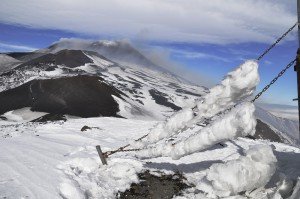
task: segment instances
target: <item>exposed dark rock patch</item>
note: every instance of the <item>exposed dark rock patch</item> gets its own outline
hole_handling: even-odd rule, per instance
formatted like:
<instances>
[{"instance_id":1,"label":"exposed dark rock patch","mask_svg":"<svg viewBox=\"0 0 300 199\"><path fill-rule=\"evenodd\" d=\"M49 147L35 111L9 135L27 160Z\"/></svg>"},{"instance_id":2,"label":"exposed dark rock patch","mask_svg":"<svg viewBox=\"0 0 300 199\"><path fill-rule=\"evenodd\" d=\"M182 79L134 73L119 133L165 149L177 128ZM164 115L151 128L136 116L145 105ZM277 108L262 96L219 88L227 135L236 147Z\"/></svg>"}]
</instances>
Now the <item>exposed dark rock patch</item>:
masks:
<instances>
[{"instance_id":1,"label":"exposed dark rock patch","mask_svg":"<svg viewBox=\"0 0 300 199\"><path fill-rule=\"evenodd\" d=\"M68 114L83 117L112 116L116 116L119 109L118 103L113 99L112 95L122 98L120 91L109 85L103 82L103 78L94 76L80 75L80 76L57 78L58 79L34 80L15 88L0 93L0 115L8 111L26 107L31 107L33 111L37 111L46 112L54 114Z\"/></svg>"},{"instance_id":2,"label":"exposed dark rock patch","mask_svg":"<svg viewBox=\"0 0 300 199\"><path fill-rule=\"evenodd\" d=\"M85 127L84 125L81 129L82 132L89 130L96 129L101 130L101 128L97 127L90 127L85 125Z\"/></svg>"},{"instance_id":3,"label":"exposed dark rock patch","mask_svg":"<svg viewBox=\"0 0 300 199\"><path fill-rule=\"evenodd\" d=\"M168 84L170 87L175 88L180 88L180 86L178 84L174 83L172 83L172 82Z\"/></svg>"},{"instance_id":4,"label":"exposed dark rock patch","mask_svg":"<svg viewBox=\"0 0 300 199\"><path fill-rule=\"evenodd\" d=\"M141 84L136 81L131 81L127 80L116 74L113 75L119 80L123 82L127 82L133 85L133 90L138 89L139 89L143 86ZM136 93L136 92L137 91L133 92Z\"/></svg>"},{"instance_id":5,"label":"exposed dark rock patch","mask_svg":"<svg viewBox=\"0 0 300 199\"><path fill-rule=\"evenodd\" d=\"M98 41L82 44L79 46L74 43L71 41L64 40L66 41L61 41L52 45L47 48L51 52L56 52L62 48L73 49L92 51L96 52L111 60L118 62L128 63L132 63L146 67L162 71L162 70L165 71L165 69L156 65L128 43L128 42L121 41L117 41L113 43L109 44L104 42Z\"/></svg>"},{"instance_id":6,"label":"exposed dark rock patch","mask_svg":"<svg viewBox=\"0 0 300 199\"><path fill-rule=\"evenodd\" d=\"M173 103L169 102L167 98L166 99L167 95L154 89L153 89L149 90L149 92L150 94L157 104L158 104L171 108L176 111L181 110L182 108L178 106Z\"/></svg>"},{"instance_id":7,"label":"exposed dark rock patch","mask_svg":"<svg viewBox=\"0 0 300 199\"><path fill-rule=\"evenodd\" d=\"M43 123L47 122L60 121L65 121L67 120L65 116L61 114L47 114L43 116L33 120L30 122L36 122Z\"/></svg>"},{"instance_id":8,"label":"exposed dark rock patch","mask_svg":"<svg viewBox=\"0 0 300 199\"><path fill-rule=\"evenodd\" d=\"M83 51L77 50L63 50L55 54L56 55L55 62L58 65L64 65L68 67L76 67L81 66L87 63L93 63L93 61L84 54Z\"/></svg>"},{"instance_id":9,"label":"exposed dark rock patch","mask_svg":"<svg viewBox=\"0 0 300 199\"><path fill-rule=\"evenodd\" d=\"M8 55L18 60L26 62L28 61L39 57L45 55L45 53L35 52L13 52L9 53L5 53Z\"/></svg>"},{"instance_id":10,"label":"exposed dark rock patch","mask_svg":"<svg viewBox=\"0 0 300 199\"><path fill-rule=\"evenodd\" d=\"M185 90L181 89L176 89L176 92L186 94L195 96L199 97L203 96L202 95L195 93Z\"/></svg>"},{"instance_id":11,"label":"exposed dark rock patch","mask_svg":"<svg viewBox=\"0 0 300 199\"><path fill-rule=\"evenodd\" d=\"M117 197L121 199L170 199L174 197L175 196L179 196L183 190L189 188L190 186L184 183L184 177L181 173L177 173L173 175L162 175L158 177L158 176L153 175L148 171L139 174L140 183L138 184L134 183L132 184L130 189L122 193L119 193Z\"/></svg>"},{"instance_id":12,"label":"exposed dark rock patch","mask_svg":"<svg viewBox=\"0 0 300 199\"><path fill-rule=\"evenodd\" d=\"M284 140L274 131L266 124L260 120L258 119L257 118L256 132L254 136L253 137L257 139L266 139L275 142L279 142L284 143Z\"/></svg>"},{"instance_id":13,"label":"exposed dark rock patch","mask_svg":"<svg viewBox=\"0 0 300 199\"><path fill-rule=\"evenodd\" d=\"M0 116L0 120L5 120L6 122L7 118L4 116Z\"/></svg>"},{"instance_id":14,"label":"exposed dark rock patch","mask_svg":"<svg viewBox=\"0 0 300 199\"><path fill-rule=\"evenodd\" d=\"M87 63L93 63L93 61L84 54L83 51L79 50L64 50L60 51L55 54L46 54L42 56L30 60L18 66L17 68L21 68L30 66L34 66L53 65L63 65L72 68L76 67L81 66Z\"/></svg>"},{"instance_id":15,"label":"exposed dark rock patch","mask_svg":"<svg viewBox=\"0 0 300 199\"><path fill-rule=\"evenodd\" d=\"M92 128L88 126L86 126L86 125L82 127L81 129L82 133L84 131L91 130Z\"/></svg>"}]
</instances>

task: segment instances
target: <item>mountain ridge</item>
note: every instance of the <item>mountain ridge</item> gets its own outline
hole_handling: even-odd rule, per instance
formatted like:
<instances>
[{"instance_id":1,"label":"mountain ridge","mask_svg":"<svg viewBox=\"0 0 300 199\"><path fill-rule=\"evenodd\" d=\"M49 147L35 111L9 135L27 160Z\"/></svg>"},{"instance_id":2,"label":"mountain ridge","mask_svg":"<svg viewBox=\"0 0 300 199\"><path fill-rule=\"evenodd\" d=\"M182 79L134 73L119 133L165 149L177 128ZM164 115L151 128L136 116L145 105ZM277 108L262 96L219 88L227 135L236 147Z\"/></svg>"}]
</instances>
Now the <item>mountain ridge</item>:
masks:
<instances>
[{"instance_id":1,"label":"mountain ridge","mask_svg":"<svg viewBox=\"0 0 300 199\"><path fill-rule=\"evenodd\" d=\"M113 115L119 115L126 118L141 118L149 120L163 120L173 113L185 107L189 107L197 101L201 100L201 97L209 91L204 87L192 85L180 80L171 74L153 68L141 67L134 65L124 65L109 59L102 55L94 51L70 49L65 49L55 52L59 47L56 45L51 45L49 51L41 50L29 53L17 53L12 55L21 57L23 60L20 65L13 69L9 72L1 75L0 91L5 91L13 89L23 85L35 79L38 81L49 81L62 78L74 78L81 75L96 76L102 78L105 83L111 87L121 91L123 97L117 96L113 97L113 100L118 106ZM264 110L258 115L259 123L259 129L266 129L270 132L278 134L282 142L286 142L294 143L294 139L291 139L289 134L285 139L281 134L288 134L289 128L281 129L272 123L273 115ZM101 46L118 46L116 42L106 43L102 42ZM24 55L27 59L31 57L30 61L24 61ZM68 111L61 114L73 114ZM45 111L45 109L35 109L41 111ZM279 140L275 136L273 141ZM84 116L81 114L74 114L78 116ZM63 99L63 95L58 98ZM280 119L276 119L278 124ZM94 103L95 107L98 104ZM275 129L279 131L272 131ZM55 101L50 103L56 103ZM267 139L268 137L262 137Z\"/></svg>"}]
</instances>

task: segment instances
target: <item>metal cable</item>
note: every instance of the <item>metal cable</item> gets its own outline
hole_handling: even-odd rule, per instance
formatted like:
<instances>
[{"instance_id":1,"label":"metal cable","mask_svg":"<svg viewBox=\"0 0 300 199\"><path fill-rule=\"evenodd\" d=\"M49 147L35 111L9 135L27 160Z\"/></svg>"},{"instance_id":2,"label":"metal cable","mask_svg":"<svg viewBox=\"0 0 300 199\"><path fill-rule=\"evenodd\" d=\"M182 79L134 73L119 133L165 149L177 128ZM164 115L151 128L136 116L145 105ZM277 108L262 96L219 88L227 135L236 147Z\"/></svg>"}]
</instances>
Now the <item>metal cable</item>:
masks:
<instances>
[{"instance_id":1,"label":"metal cable","mask_svg":"<svg viewBox=\"0 0 300 199\"><path fill-rule=\"evenodd\" d=\"M280 37L268 48L256 59L259 61L273 48L284 38L299 24L298 22L296 23L291 27Z\"/></svg>"},{"instance_id":2,"label":"metal cable","mask_svg":"<svg viewBox=\"0 0 300 199\"><path fill-rule=\"evenodd\" d=\"M280 71L276 77L255 96L250 102L254 103L260 96L270 88L270 86L274 84L286 71L288 69L295 63L296 59L295 59L289 63L284 69ZM257 61L259 61L272 49L284 38L300 23L297 22L291 27L268 48L257 58ZM103 153L105 157L107 157L115 153L120 152L125 152L138 151L142 150L141 148L133 149L124 149L130 146L130 144L128 144L124 146L112 151L108 151L104 153ZM237 106L237 105L241 103L238 103L216 114L215 116L219 116L227 113ZM139 141L148 136L148 134L146 134L136 140L134 141Z\"/></svg>"},{"instance_id":3,"label":"metal cable","mask_svg":"<svg viewBox=\"0 0 300 199\"><path fill-rule=\"evenodd\" d=\"M275 78L271 80L271 82L262 89L251 101L253 103L265 92L270 88L270 86L274 84L278 79L279 78L286 72L286 70L290 68L296 61L296 59L295 59L289 63L283 70L281 70Z\"/></svg>"}]
</instances>

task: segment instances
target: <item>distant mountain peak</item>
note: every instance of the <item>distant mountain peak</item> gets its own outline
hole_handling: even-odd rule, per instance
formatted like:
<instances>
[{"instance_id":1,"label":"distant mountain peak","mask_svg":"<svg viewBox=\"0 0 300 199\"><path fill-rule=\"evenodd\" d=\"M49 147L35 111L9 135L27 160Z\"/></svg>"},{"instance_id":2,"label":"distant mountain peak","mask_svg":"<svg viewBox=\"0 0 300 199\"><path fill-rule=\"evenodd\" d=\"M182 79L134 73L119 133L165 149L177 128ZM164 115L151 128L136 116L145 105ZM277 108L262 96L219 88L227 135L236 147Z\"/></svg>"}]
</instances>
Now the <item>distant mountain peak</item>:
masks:
<instances>
[{"instance_id":1,"label":"distant mountain peak","mask_svg":"<svg viewBox=\"0 0 300 199\"><path fill-rule=\"evenodd\" d=\"M96 41L77 39L69 38L71 39L62 39L56 42L47 48L37 51L44 53L55 53L64 49L75 50L80 50L97 52L110 60L120 63L140 66L165 72L169 72L162 68L163 67L158 66L150 60L135 48L129 41L125 40L102 40Z\"/></svg>"}]
</instances>

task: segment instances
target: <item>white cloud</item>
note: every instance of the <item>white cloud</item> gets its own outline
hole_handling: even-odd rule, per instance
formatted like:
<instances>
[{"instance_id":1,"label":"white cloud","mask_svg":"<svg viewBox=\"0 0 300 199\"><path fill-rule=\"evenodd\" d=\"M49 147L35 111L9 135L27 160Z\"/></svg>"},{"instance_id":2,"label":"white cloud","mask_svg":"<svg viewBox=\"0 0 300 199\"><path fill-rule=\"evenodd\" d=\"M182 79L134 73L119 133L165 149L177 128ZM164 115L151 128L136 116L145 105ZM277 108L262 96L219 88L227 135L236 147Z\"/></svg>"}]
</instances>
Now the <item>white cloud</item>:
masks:
<instances>
[{"instance_id":1,"label":"white cloud","mask_svg":"<svg viewBox=\"0 0 300 199\"><path fill-rule=\"evenodd\" d=\"M24 25L36 28L45 28L66 30L79 33L96 35L109 35L116 38L125 38L156 41L186 42L201 43L222 44L248 42L271 42L274 38L282 33L296 21L296 15L294 12L295 2L291 1L273 0L171 0L63 0L53 0L49 1L43 0L2 0L0 11L0 22Z\"/></svg>"},{"instance_id":2,"label":"white cloud","mask_svg":"<svg viewBox=\"0 0 300 199\"><path fill-rule=\"evenodd\" d=\"M3 43L0 42L0 51L6 52L11 51L33 51L37 49L35 48L27 46L19 45L18 45Z\"/></svg>"},{"instance_id":3,"label":"white cloud","mask_svg":"<svg viewBox=\"0 0 300 199\"><path fill-rule=\"evenodd\" d=\"M194 51L182 50L174 49L170 49L172 53L176 56L182 57L190 59L205 59L216 60L226 62L230 62L230 60L226 58L219 56L202 52Z\"/></svg>"},{"instance_id":4,"label":"white cloud","mask_svg":"<svg viewBox=\"0 0 300 199\"><path fill-rule=\"evenodd\" d=\"M134 46L136 47L149 59L154 63L160 66L185 79L195 84L203 86L210 87L214 86L217 82L210 76L207 74L202 74L198 71L194 69L194 70L181 63L175 61L171 59L171 54L173 54L176 49L156 46L145 46L141 44L140 46ZM182 51L183 54L186 51Z\"/></svg>"}]
</instances>

